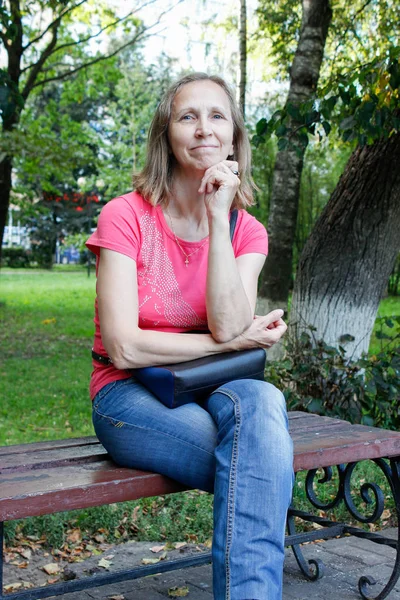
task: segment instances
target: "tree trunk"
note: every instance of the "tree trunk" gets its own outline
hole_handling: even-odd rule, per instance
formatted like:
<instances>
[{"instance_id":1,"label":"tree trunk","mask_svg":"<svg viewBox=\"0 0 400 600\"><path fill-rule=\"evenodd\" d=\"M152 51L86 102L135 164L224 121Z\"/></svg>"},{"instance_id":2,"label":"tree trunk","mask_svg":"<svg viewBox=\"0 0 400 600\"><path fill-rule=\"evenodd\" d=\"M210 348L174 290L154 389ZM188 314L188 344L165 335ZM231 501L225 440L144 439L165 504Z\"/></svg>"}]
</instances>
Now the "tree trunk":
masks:
<instances>
[{"instance_id":1,"label":"tree trunk","mask_svg":"<svg viewBox=\"0 0 400 600\"><path fill-rule=\"evenodd\" d=\"M259 294L258 312L264 314L277 307L286 309L292 275L292 254L295 235L299 200L300 181L302 172L304 151L299 155L291 149L278 152L274 170L269 216L268 231L270 243L270 253L262 273ZM298 105L315 97L328 29L331 21L332 13L329 0L302 0L303 12L298 46L290 73L290 87L286 104ZM296 122L292 120L292 126L296 127Z\"/></svg>"},{"instance_id":2,"label":"tree trunk","mask_svg":"<svg viewBox=\"0 0 400 600\"><path fill-rule=\"evenodd\" d=\"M353 153L339 182L305 246L299 262L290 317L290 329L297 338L307 323L313 326L315 339L322 339L331 346L344 346L348 358L356 359L367 351L379 303L385 290L389 276L395 264L400 247L400 143L400 134L396 134L388 139L379 140L371 146L359 147Z\"/></svg>"},{"instance_id":3,"label":"tree trunk","mask_svg":"<svg viewBox=\"0 0 400 600\"><path fill-rule=\"evenodd\" d=\"M239 103L242 113L244 119L245 117L245 97L246 93L247 71L247 23L246 4L246 0L241 0L240 5L240 76L239 99Z\"/></svg>"},{"instance_id":4,"label":"tree trunk","mask_svg":"<svg viewBox=\"0 0 400 600\"><path fill-rule=\"evenodd\" d=\"M0 163L0 262L1 260L1 251L4 234L4 230L7 223L7 218L10 199L12 168L12 161L10 157L5 157Z\"/></svg>"}]
</instances>

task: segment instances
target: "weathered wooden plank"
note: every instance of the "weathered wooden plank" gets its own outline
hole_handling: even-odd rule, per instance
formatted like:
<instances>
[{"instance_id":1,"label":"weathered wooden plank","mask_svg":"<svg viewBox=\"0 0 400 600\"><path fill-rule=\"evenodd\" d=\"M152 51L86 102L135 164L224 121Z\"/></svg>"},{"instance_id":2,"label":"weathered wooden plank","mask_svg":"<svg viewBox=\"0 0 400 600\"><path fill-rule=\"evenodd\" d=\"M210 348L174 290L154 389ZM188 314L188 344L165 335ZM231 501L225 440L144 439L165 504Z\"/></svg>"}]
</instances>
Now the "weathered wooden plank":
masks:
<instances>
[{"instance_id":1,"label":"weathered wooden plank","mask_svg":"<svg viewBox=\"0 0 400 600\"><path fill-rule=\"evenodd\" d=\"M20 473L13 473L1 477L0 520L6 521L15 519L89 507L181 491L187 488L168 478L158 474L119 467L110 461L83 466L66 466L61 471L57 469L46 471L32 471L24 475Z\"/></svg>"},{"instance_id":2,"label":"weathered wooden plank","mask_svg":"<svg viewBox=\"0 0 400 600\"><path fill-rule=\"evenodd\" d=\"M86 446L100 444L96 436L89 436L87 437L75 438L71 438L41 442L28 443L28 444L13 445L0 447L0 457L11 454L15 454L40 451L59 448L60 449L76 446Z\"/></svg>"},{"instance_id":3,"label":"weathered wooden plank","mask_svg":"<svg viewBox=\"0 0 400 600\"><path fill-rule=\"evenodd\" d=\"M52 445L49 449L36 450L33 454L29 452L5 455L0 458L0 474L10 471L14 472L27 471L35 469L61 467L68 464L86 463L98 460L103 460L108 457L107 453L103 446L97 440L96 444L79 445L68 447L54 449Z\"/></svg>"},{"instance_id":4,"label":"weathered wooden plank","mask_svg":"<svg viewBox=\"0 0 400 600\"><path fill-rule=\"evenodd\" d=\"M400 456L400 433L359 426L352 426L345 431L339 431L333 430L334 435L329 435L322 430L319 435L315 433L305 434L293 437L295 452L294 467L295 471L304 470L350 462L356 462L362 460Z\"/></svg>"}]
</instances>

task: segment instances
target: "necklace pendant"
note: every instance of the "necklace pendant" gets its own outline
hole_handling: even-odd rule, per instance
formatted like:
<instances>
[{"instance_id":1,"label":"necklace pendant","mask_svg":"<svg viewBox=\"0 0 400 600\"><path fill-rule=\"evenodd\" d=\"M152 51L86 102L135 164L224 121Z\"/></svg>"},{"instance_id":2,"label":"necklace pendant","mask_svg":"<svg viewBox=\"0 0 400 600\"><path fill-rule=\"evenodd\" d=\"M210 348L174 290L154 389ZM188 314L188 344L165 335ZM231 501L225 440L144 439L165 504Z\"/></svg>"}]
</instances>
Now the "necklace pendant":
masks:
<instances>
[{"instance_id":1,"label":"necklace pendant","mask_svg":"<svg viewBox=\"0 0 400 600\"><path fill-rule=\"evenodd\" d=\"M188 256L187 258L186 256L185 262L186 268L188 266L189 262Z\"/></svg>"}]
</instances>

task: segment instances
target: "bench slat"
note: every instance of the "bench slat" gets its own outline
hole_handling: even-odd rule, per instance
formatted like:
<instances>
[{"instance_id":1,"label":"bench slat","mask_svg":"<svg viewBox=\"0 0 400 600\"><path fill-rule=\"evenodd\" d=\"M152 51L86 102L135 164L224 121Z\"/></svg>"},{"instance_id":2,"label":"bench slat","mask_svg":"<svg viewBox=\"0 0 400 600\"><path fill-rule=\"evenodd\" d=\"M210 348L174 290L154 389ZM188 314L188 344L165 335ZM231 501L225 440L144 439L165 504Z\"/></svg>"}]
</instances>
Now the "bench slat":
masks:
<instances>
[{"instance_id":1,"label":"bench slat","mask_svg":"<svg viewBox=\"0 0 400 600\"><path fill-rule=\"evenodd\" d=\"M0 475L9 472L29 471L34 469L59 467L70 464L84 463L101 460L107 457L107 452L100 443L96 439L97 443L84 446L80 445L54 449L53 447L47 450L42 449L32 453L28 452L23 453L11 454L0 457Z\"/></svg>"},{"instance_id":2,"label":"bench slat","mask_svg":"<svg viewBox=\"0 0 400 600\"><path fill-rule=\"evenodd\" d=\"M81 466L67 466L62 469L62 473L57 469L32 471L22 476L19 472L1 476L0 520L6 521L31 516L36 516L80 508L84 508L145 497L159 495L181 491L187 488L168 478L158 474L120 467L108 460Z\"/></svg>"},{"instance_id":3,"label":"bench slat","mask_svg":"<svg viewBox=\"0 0 400 600\"><path fill-rule=\"evenodd\" d=\"M45 450L61 449L79 446L89 446L99 444L97 437L93 436L86 436L88 437L74 438L70 438L40 442L17 445L4 446L0 447L0 458L7 455L38 451Z\"/></svg>"}]
</instances>

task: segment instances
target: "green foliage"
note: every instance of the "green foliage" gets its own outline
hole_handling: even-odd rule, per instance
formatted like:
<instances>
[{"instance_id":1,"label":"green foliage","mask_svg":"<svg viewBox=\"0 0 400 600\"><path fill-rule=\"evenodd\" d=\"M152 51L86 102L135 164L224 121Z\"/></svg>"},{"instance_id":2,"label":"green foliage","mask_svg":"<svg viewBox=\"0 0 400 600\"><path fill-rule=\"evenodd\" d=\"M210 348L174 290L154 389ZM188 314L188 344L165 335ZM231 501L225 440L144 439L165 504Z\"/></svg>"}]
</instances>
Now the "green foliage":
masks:
<instances>
[{"instance_id":1,"label":"green foliage","mask_svg":"<svg viewBox=\"0 0 400 600\"><path fill-rule=\"evenodd\" d=\"M299 340L288 338L286 358L278 363L267 364L267 379L283 390L289 410L302 410L339 417L353 422L393 429L400 429L400 316L384 317L381 321L393 331L392 335L377 332L377 338L388 342L377 355L366 355L357 361L347 358L343 347L336 348L329 346L321 340L315 340L312 327L302 333Z\"/></svg>"},{"instance_id":2,"label":"green foliage","mask_svg":"<svg viewBox=\"0 0 400 600\"><path fill-rule=\"evenodd\" d=\"M316 101L296 104L288 103L270 117L259 120L253 142L255 146L261 144L273 134L277 136L278 149L282 151L289 150L296 152L301 158L310 140L324 138L332 132L346 142L357 142L362 145L371 143L382 136L386 137L400 129L400 117L399 113L400 55L399 39L400 7L394 0L373 0L369 2L358 0L349 6L342 0L332 0L333 18L328 34L323 63L321 67L320 84ZM275 2L268 0L260 0L258 11L260 27L259 35L269 37L273 40L271 52L284 71L287 79L289 75L288 65L292 63L300 32L301 16L301 3L295 3L291 0L282 0Z\"/></svg>"},{"instance_id":3,"label":"green foliage","mask_svg":"<svg viewBox=\"0 0 400 600\"><path fill-rule=\"evenodd\" d=\"M400 6L397 0L355 0L349 3L344 0L330 0L333 16L328 32L323 63L321 67L320 82L324 86L349 72L356 72L366 65L371 63L391 46L397 46L399 39ZM301 19L301 2L294 0L259 0L257 12L259 24L257 39L264 38L271 40L271 59L274 63L275 71L270 71L270 78L288 80L300 33Z\"/></svg>"},{"instance_id":4,"label":"green foliage","mask_svg":"<svg viewBox=\"0 0 400 600\"><path fill-rule=\"evenodd\" d=\"M305 155L300 187L300 193L296 231L293 250L293 278L294 278L299 258L307 240L317 220L335 188L352 150L348 144L330 138L324 140L320 143L310 142Z\"/></svg>"},{"instance_id":5,"label":"green foliage","mask_svg":"<svg viewBox=\"0 0 400 600\"><path fill-rule=\"evenodd\" d=\"M386 56L377 58L374 62L357 71L353 71L320 91L318 99L296 105L289 103L283 108L275 112L269 120L263 118L257 123L256 134L252 140L255 146L262 144L274 133L277 138L279 151L292 150L302 157L312 135L320 141L330 133L333 127L344 142L357 141L360 145L371 144L377 139L387 137L400 130L400 47L390 49Z\"/></svg>"},{"instance_id":6,"label":"green foliage","mask_svg":"<svg viewBox=\"0 0 400 600\"><path fill-rule=\"evenodd\" d=\"M397 259L388 283L388 294L394 296L400 296L400 254Z\"/></svg>"},{"instance_id":7,"label":"green foliage","mask_svg":"<svg viewBox=\"0 0 400 600\"><path fill-rule=\"evenodd\" d=\"M1 258L2 262L2 267L18 268L22 268L31 267L32 253L24 248L20 247L12 247L8 248L6 247L2 249L2 254Z\"/></svg>"}]
</instances>

